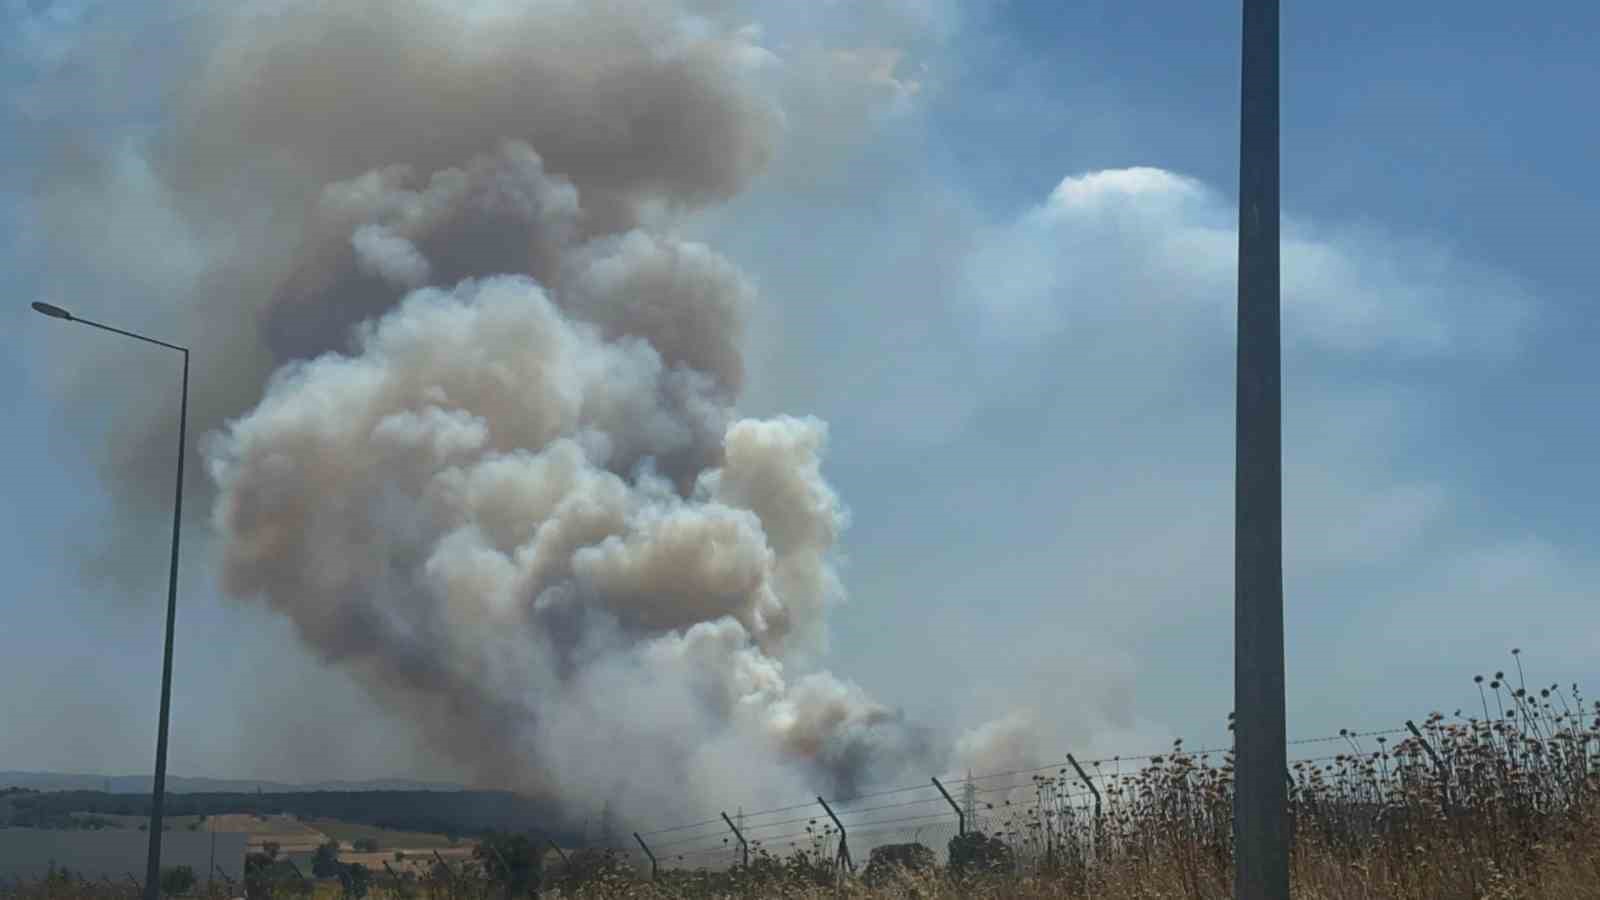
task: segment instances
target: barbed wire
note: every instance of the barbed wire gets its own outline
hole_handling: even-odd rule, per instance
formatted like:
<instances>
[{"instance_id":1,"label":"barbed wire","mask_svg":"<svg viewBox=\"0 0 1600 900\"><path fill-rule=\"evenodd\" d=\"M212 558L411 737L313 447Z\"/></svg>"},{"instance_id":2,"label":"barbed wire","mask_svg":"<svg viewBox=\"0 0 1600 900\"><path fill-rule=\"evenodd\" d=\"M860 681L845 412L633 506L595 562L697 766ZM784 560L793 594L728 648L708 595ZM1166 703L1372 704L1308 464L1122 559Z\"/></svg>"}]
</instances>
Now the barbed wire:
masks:
<instances>
[{"instance_id":1,"label":"barbed wire","mask_svg":"<svg viewBox=\"0 0 1600 900\"><path fill-rule=\"evenodd\" d=\"M1232 752L1233 747L1215 747L1190 750L1177 745L1167 752L1130 755L1120 754L1081 760L1079 765L1096 769L1084 773L1091 782L1135 777L1136 773L1099 770L1106 764L1146 762L1171 758L1200 758ZM863 807L853 805L869 800L914 792L936 790L931 783L896 787L867 792L832 804L842 818L948 801L941 795ZM739 829L747 834L804 822L815 826L825 815L816 813L768 822L749 822L754 819L805 809L816 810L819 805L815 801L740 813L744 820ZM962 777L949 777L942 782L958 787L995 779L1052 771L1077 783L1082 781L1069 764L1055 763L1041 766ZM737 843L721 832L688 836L653 847L656 851L675 850L710 839L720 842L716 846L678 851L675 855L684 856L737 851ZM1405 727L1350 732L1287 741L1287 746L1304 746L1408 733ZM777 843L789 838L838 834L831 824L823 821L823 829L749 838L752 846ZM639 833L643 838L724 825L721 816ZM971 788L977 797L1037 788L1039 782L1022 782L1014 784ZM1364 756L1364 751L1288 760L1290 766ZM1094 793L1086 790L1057 791L1050 802L1067 803L1090 799ZM904 818L910 820L956 818L953 811ZM858 832L859 826L881 825L880 821L847 823L846 833ZM986 810L1001 814L1008 807L985 802ZM1036 805L1009 809L1013 815L1038 809ZM627 853L638 852L632 847L601 847Z\"/></svg>"},{"instance_id":2,"label":"barbed wire","mask_svg":"<svg viewBox=\"0 0 1600 900\"><path fill-rule=\"evenodd\" d=\"M746 820L740 827L753 849L788 843L794 845L804 841L823 843L837 839L841 833L821 813L751 824L747 819L803 809L817 809L815 801L742 814ZM948 801L941 795L836 811L845 821L845 836L878 833L914 822L953 823L960 819L953 810L884 819L847 821L851 817ZM1003 819L1055 814L1056 809L1077 809L1076 802L1090 799L1095 795L1089 790L1060 790L1053 794L1043 810L1038 803L1012 805L1009 800L1000 806L985 801L982 818ZM674 851L666 855L677 859L741 851L736 839L724 833L694 835L653 847L654 851ZM1180 748L1175 751L1129 756L1119 755L1083 761L1082 765L1196 756L1230 751L1221 747L1189 752ZM1288 746L1301 746L1407 733L1407 728L1395 728L1330 735L1289 741ZM1367 751L1349 751L1333 754L1289 759L1289 767L1343 760L1367 760ZM936 790L930 783L871 792L854 797L849 803L912 792ZM1037 781L971 789L974 796L986 796L1039 787ZM720 817L641 833L641 836L665 834L724 823ZM1067 767L1052 765L971 777L970 782L1055 769L1067 775ZM821 827L752 837L757 832L802 823ZM1091 781L1136 777L1136 773L1096 772L1086 773ZM714 846L684 849L688 845L710 840L718 842ZM635 855L636 847L611 847L606 848ZM965 784L969 779L952 779L951 784Z\"/></svg>"},{"instance_id":3,"label":"barbed wire","mask_svg":"<svg viewBox=\"0 0 1600 900\"><path fill-rule=\"evenodd\" d=\"M1177 757L1193 759L1231 753L1232 746L1187 749L1177 741L1171 750L1132 755L1119 754L1079 760L1090 782L1129 777L1129 773L1099 771L1107 764L1145 763ZM860 815L868 812L945 801L943 796L864 807L854 805L868 800L933 789L931 783L897 786L856 794L848 799L829 802L840 816ZM1047 765L974 775L949 774L940 779L943 784L962 787L1001 778L1050 772L1078 780L1069 762L1064 759ZM812 822L821 817L812 815L773 822L750 823L749 820L805 809L816 809L819 803L811 801L778 807L738 813L744 820L740 831L750 832L805 821ZM1337 734L1296 739L1286 742L1286 746L1299 746L1395 735L1408 732L1404 727L1363 731L1343 730ZM720 817L639 832L641 837L652 837L725 824ZM722 834L703 834L665 843L654 849L669 849L713 838L727 839ZM1030 783L972 789L979 795L1027 789ZM1087 790L1060 795L1060 800L1092 796ZM729 848L720 846L692 853L719 852ZM1289 760L1291 765L1312 760ZM1336 757L1317 757L1318 761Z\"/></svg>"}]
</instances>

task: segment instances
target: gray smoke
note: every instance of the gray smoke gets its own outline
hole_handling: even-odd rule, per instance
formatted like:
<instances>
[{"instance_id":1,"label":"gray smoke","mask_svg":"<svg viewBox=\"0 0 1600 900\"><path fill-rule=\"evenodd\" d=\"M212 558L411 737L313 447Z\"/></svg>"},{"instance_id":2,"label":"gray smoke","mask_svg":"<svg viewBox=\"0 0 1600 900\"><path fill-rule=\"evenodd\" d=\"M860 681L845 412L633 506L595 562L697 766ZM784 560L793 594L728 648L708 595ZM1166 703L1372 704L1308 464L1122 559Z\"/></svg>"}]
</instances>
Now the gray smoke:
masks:
<instances>
[{"instance_id":1,"label":"gray smoke","mask_svg":"<svg viewBox=\"0 0 1600 900\"><path fill-rule=\"evenodd\" d=\"M61 303L137 326L154 310L165 338L197 346L193 418L200 432L250 408L272 371L285 362L347 347L351 327L382 313L419 283L449 285L469 275L520 271L553 286L571 237L621 236L645 222L670 230L674 216L732 197L760 173L775 151L784 120L776 103L753 86L770 57L736 21L713 18L667 0L472 0L466 3L272 0L244 5L183 2L170 22L204 52L177 67L156 132L131 143L69 131L38 180L34 208L40 254L56 271L74 273ZM165 509L176 399L158 395L116 412L110 439L93 441L120 500ZM116 347L99 367L67 376L84 403L149 372L148 354ZM100 33L90 45L96 59L148 58L148 49ZM568 187L517 170L528 163L560 175ZM100 296L143 301L110 311L97 308ZM548 187L561 196L517 194ZM506 150L515 141L538 153Z\"/></svg>"},{"instance_id":2,"label":"gray smoke","mask_svg":"<svg viewBox=\"0 0 1600 900\"><path fill-rule=\"evenodd\" d=\"M221 490L214 525L223 539L225 587L235 594L262 597L293 620L304 639L332 662L353 668L380 699L407 709L432 740L489 781L590 797L627 778L626 809L658 809L660 801L626 775L646 763L667 769L647 781L678 792L685 779L712 795L801 776L846 792L873 762L894 763L910 746L895 716L850 686L818 672L789 683L783 660L820 644L824 615L843 594L829 558L845 514L818 470L826 428L813 419L737 420L712 376L666 358L638 336L607 338L607 331L569 314L530 277L501 275L418 292L361 332L354 352L290 364L275 375L260 405L215 437L206 454ZM658 253L625 246L583 258L598 266L656 266ZM742 759L705 758L709 741L733 742ZM659 460L672 461L688 491L663 473ZM861 751L881 747L893 754L879 761Z\"/></svg>"},{"instance_id":3,"label":"gray smoke","mask_svg":"<svg viewBox=\"0 0 1600 900\"><path fill-rule=\"evenodd\" d=\"M46 228L90 270L139 272L145 292L185 311L182 340L203 338L195 401L224 590L281 611L321 658L345 669L479 782L538 793L577 812L608 798L624 817L835 793L931 765L926 735L852 685L816 668L828 613L844 599L834 555L848 516L819 470L828 432L815 418L743 419L735 408L746 374L740 350L756 290L730 261L676 235L682 217L739 193L772 158L784 127L779 106L754 86L773 58L722 4L650 0L389 3L349 0L194 8L192 26L209 48L173 100L168 124L142 148L72 161L42 186L38 207ZM113 484L164 503L170 410L129 403L105 461Z\"/></svg>"}]
</instances>

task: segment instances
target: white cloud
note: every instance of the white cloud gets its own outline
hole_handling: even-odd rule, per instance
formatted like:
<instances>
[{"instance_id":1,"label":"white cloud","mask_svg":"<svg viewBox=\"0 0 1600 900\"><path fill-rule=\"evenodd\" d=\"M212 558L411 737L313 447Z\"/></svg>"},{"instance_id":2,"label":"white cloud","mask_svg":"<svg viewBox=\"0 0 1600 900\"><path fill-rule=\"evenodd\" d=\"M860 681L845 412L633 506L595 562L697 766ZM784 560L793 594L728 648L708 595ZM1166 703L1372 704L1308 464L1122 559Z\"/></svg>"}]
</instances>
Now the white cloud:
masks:
<instances>
[{"instance_id":1,"label":"white cloud","mask_svg":"<svg viewBox=\"0 0 1600 900\"><path fill-rule=\"evenodd\" d=\"M833 52L833 59L842 77L848 81L887 90L897 99L912 97L921 90L921 82L901 73L904 51L880 46L847 50L837 50Z\"/></svg>"},{"instance_id":2,"label":"white cloud","mask_svg":"<svg viewBox=\"0 0 1600 900\"><path fill-rule=\"evenodd\" d=\"M923 715L959 729L1025 702L1037 722L1066 723L1029 752L1094 745L1113 753L1156 749L1173 735L1220 740L1231 691L1234 310L1236 250L1234 203L1213 186L1162 168L1133 166L1067 177L1036 207L985 228L969 216L935 215L927 197L951 186L930 177L856 173L854 201L882 212L808 233L809 267L766 255L755 236L740 259L821 325L811 336L792 331L756 374L785 405L784 393L806 395L839 435L833 466L864 474L840 481L858 523L846 537L853 607L839 624L840 667ZM1284 225L1285 376L1285 572L1296 678L1289 701L1297 734L1390 720L1453 692L1450 659L1412 653L1414 643L1469 636L1477 625L1438 613L1458 587L1440 574L1507 538L1504 523L1472 515L1481 488L1456 468L1433 427L1459 400L1442 387L1458 366L1493 366L1528 346L1536 304L1512 275L1460 257L1428 239L1289 216ZM1526 576L1526 608L1546 617L1572 604L1567 578ZM1414 661L1437 677L1414 676L1415 690L1374 695L1363 674ZM764 378L786 365L798 373L795 386ZM883 650L882 631L892 629L904 650ZM1559 667L1578 658L1552 647ZM772 212L773 229L794 221Z\"/></svg>"},{"instance_id":3,"label":"white cloud","mask_svg":"<svg viewBox=\"0 0 1600 900\"><path fill-rule=\"evenodd\" d=\"M1097 171L1065 178L1042 204L992 232L974 258L967 278L988 338L1002 345L1033 342L1065 330L1095 329L1109 322L1145 321L1163 328L1180 327L1194 340L1226 333L1232 326L1236 286L1236 211L1226 196L1199 181L1160 168L1135 167ZM1456 257L1447 248L1366 228L1326 228L1286 215L1282 226L1282 294L1286 347L1349 354L1378 351L1404 358L1502 354L1518 347L1531 310L1531 297L1512 276Z\"/></svg>"}]
</instances>

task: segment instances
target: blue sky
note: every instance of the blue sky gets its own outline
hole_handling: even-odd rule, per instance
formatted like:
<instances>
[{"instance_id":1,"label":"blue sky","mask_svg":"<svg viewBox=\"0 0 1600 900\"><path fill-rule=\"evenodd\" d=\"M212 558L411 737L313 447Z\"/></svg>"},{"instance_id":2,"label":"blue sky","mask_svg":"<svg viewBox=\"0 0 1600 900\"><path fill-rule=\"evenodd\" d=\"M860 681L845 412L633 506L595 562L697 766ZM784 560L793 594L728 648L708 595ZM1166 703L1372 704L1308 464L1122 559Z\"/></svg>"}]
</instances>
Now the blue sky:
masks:
<instances>
[{"instance_id":1,"label":"blue sky","mask_svg":"<svg viewBox=\"0 0 1600 900\"><path fill-rule=\"evenodd\" d=\"M919 719L959 732L1018 704L1031 707L1057 752L1146 752L1181 734L1206 745L1220 739L1231 693L1232 221L1237 175L1237 9L1176 2L1015 3L881 2L749 6L772 40L900 49L899 90L843 148L824 152L806 108L794 110L791 142L763 182L691 226L755 277L767 303L753 335L751 411L817 413L832 427L826 472L853 513L843 545L850 602L832 618L828 665ZM1600 643L1594 477L1593 283L1584 241L1600 195L1590 174L1600 123L1581 112L1600 81L1589 35L1600 33L1600 9L1578 2L1528 8L1476 2L1289 4L1283 13L1283 197L1285 222L1287 597L1291 737L1382 726L1467 704L1472 673L1507 666L1516 645L1538 681L1593 682ZM87 362L113 339L32 316L26 302L73 274L38 256L27 187L49 124L73 112L103 141L159 125L159 104L138 114L81 96L96 79L56 63L117 9L9 3L3 27L5 227L0 249L12 301L0 314L9 433L0 484L8 531L0 556L13 586L0 597L0 768L142 771L153 743L166 520L120 535L120 556L152 560L107 580L82 574L79 551L117 517L83 444L106 436L84 377L144 378L151 393L176 385L176 362L155 352L108 372ZM431 774L439 768L343 674L320 667L270 612L217 597L202 519L186 545L171 768L189 775L305 778ZM167 328L162 305L88 298L83 306L138 327ZM167 74L141 56L100 64L158 85ZM349 734L312 734L310 706L343 711Z\"/></svg>"}]
</instances>

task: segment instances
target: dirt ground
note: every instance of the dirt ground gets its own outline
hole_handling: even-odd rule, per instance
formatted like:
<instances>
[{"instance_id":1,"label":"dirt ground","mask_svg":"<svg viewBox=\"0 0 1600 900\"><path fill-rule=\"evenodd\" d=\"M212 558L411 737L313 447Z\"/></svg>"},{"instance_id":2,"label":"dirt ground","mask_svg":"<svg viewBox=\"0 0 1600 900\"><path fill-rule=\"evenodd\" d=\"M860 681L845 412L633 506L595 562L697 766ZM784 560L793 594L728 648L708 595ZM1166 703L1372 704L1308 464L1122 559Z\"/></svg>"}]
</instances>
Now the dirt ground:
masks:
<instances>
[{"instance_id":1,"label":"dirt ground","mask_svg":"<svg viewBox=\"0 0 1600 900\"><path fill-rule=\"evenodd\" d=\"M326 834L295 819L273 816L266 817L264 821L251 814L223 814L209 817L200 829L221 832L241 832L249 834L248 847L251 852L259 851L269 842L277 843L281 854L314 852L317 847L329 840Z\"/></svg>"},{"instance_id":2,"label":"dirt ground","mask_svg":"<svg viewBox=\"0 0 1600 900\"><path fill-rule=\"evenodd\" d=\"M349 864L360 863L376 874L388 875L384 867L385 862L398 873L410 872L424 876L436 862L433 851L425 849L409 850L398 848L406 857L398 862L394 858L394 850L366 853L344 851L339 854L340 861ZM452 866L458 866L472 858L472 848L469 844L457 847L438 849L438 854Z\"/></svg>"}]
</instances>

